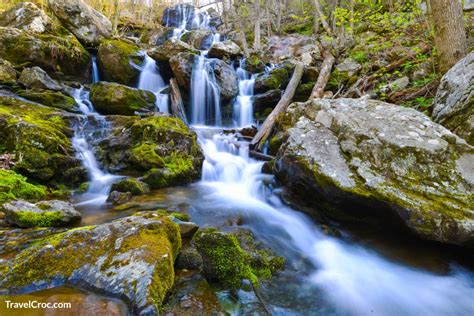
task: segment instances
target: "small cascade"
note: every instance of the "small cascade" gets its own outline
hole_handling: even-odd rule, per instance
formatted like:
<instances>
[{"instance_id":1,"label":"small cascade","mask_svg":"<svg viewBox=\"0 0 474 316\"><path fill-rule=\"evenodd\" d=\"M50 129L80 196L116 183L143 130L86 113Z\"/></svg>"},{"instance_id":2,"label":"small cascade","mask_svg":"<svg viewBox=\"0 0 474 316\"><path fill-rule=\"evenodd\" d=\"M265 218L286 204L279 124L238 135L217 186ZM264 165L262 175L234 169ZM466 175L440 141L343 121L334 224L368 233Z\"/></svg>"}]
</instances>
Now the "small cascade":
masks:
<instances>
[{"instance_id":1,"label":"small cascade","mask_svg":"<svg viewBox=\"0 0 474 316\"><path fill-rule=\"evenodd\" d=\"M252 99L254 92L254 87L256 75L251 75L244 69L245 65L245 59L241 59L238 67L236 71L238 77L239 83L239 94L234 104L234 109L233 113L234 123L237 127L243 127L251 125L253 122L253 108Z\"/></svg>"},{"instance_id":2,"label":"small cascade","mask_svg":"<svg viewBox=\"0 0 474 316\"><path fill-rule=\"evenodd\" d=\"M72 95L78 105L80 110L85 116L81 118L74 128L75 135L72 139L72 144L76 152L77 157L81 160L83 165L88 172L90 181L87 192L80 196L78 205L92 205L99 206L105 203L111 188L112 183L121 177L112 175L100 169L99 164L94 154L91 144L92 140L102 139L107 135L108 125L104 117L95 112L94 108L89 99L89 92L82 87L79 89L75 89ZM94 58L92 70L97 68Z\"/></svg>"},{"instance_id":3,"label":"small cascade","mask_svg":"<svg viewBox=\"0 0 474 316\"><path fill-rule=\"evenodd\" d=\"M97 64L96 57L94 54L92 57L92 83L96 83L100 81L99 70Z\"/></svg>"},{"instance_id":4,"label":"small cascade","mask_svg":"<svg viewBox=\"0 0 474 316\"><path fill-rule=\"evenodd\" d=\"M159 112L169 113L169 98L168 94L162 92L167 86L164 81L160 74L158 66L156 63L157 62L146 54L144 64L141 70L138 86L139 89L146 90L150 91L154 93L156 97L156 107Z\"/></svg>"}]
</instances>

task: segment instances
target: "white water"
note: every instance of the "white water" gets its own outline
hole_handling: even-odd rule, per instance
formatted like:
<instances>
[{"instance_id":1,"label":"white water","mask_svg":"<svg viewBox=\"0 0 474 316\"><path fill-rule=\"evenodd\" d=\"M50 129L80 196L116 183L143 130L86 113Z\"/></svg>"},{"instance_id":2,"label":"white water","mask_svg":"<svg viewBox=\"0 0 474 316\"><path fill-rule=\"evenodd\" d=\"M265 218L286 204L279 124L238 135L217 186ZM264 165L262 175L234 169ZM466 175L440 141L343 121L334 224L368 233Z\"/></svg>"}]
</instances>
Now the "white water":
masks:
<instances>
[{"instance_id":1,"label":"white water","mask_svg":"<svg viewBox=\"0 0 474 316\"><path fill-rule=\"evenodd\" d=\"M80 198L80 202L76 205L86 205L101 206L106 202L112 183L121 177L112 175L101 170L97 161L94 155L94 151L90 145L89 140L99 137L103 137L107 129L107 122L104 117L95 112L94 108L89 99L89 92L82 88L76 89L72 95L78 105L80 110L85 116L75 127L75 134L72 140L72 144L76 152L77 157L81 160L88 173L90 180L88 190ZM97 68L94 58L93 60L93 70Z\"/></svg>"},{"instance_id":2,"label":"white water","mask_svg":"<svg viewBox=\"0 0 474 316\"><path fill-rule=\"evenodd\" d=\"M253 110L252 97L254 93L254 87L256 75L252 75L247 72L244 68L245 64L245 60L241 58L239 66L236 71L238 77L239 83L239 93L234 104L234 111L233 116L236 127L243 127L251 125L253 122Z\"/></svg>"},{"instance_id":3,"label":"white water","mask_svg":"<svg viewBox=\"0 0 474 316\"><path fill-rule=\"evenodd\" d=\"M96 83L100 81L99 70L97 65L96 56L93 55L92 58L92 83Z\"/></svg>"},{"instance_id":4,"label":"white water","mask_svg":"<svg viewBox=\"0 0 474 316\"><path fill-rule=\"evenodd\" d=\"M142 67L138 85L138 89L146 90L150 91L154 93L156 97L156 107L159 112L169 113L169 98L168 94L162 92L167 86L164 81L160 74L158 66L155 60L145 54L145 59L143 67Z\"/></svg>"},{"instance_id":5,"label":"white water","mask_svg":"<svg viewBox=\"0 0 474 316\"><path fill-rule=\"evenodd\" d=\"M326 236L306 217L286 206L264 184L270 182L272 177L261 173L262 163L248 158L248 144L241 142L236 146L237 138L233 135L214 134L211 138L202 130L197 130L206 159L203 166L202 181L200 185L212 188L215 192L207 197L212 205L243 210L246 216L256 219L260 227L264 226L276 235L282 236L279 241L286 248L301 255L311 262L313 270L307 280L324 293L325 298L339 313L350 315L474 315L474 277L468 273L454 270L451 275L443 276L393 263L373 252L358 246L347 244L337 239Z\"/></svg>"}]
</instances>

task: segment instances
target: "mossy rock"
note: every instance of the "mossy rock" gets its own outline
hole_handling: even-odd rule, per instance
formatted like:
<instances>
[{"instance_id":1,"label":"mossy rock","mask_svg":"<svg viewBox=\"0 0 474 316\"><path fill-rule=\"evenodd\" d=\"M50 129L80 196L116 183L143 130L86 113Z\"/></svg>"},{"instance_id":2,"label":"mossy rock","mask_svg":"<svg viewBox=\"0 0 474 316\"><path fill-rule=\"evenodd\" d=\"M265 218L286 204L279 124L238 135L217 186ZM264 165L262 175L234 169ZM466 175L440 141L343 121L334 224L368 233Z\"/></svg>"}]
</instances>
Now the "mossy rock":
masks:
<instances>
[{"instance_id":1,"label":"mossy rock","mask_svg":"<svg viewBox=\"0 0 474 316\"><path fill-rule=\"evenodd\" d=\"M281 89L285 89L287 84L289 83L289 77L287 69L282 67L280 68L276 68L272 70L268 73L265 73L257 77L255 84L255 93L263 93L270 90Z\"/></svg>"},{"instance_id":2,"label":"mossy rock","mask_svg":"<svg viewBox=\"0 0 474 316\"><path fill-rule=\"evenodd\" d=\"M83 81L88 78L91 59L90 55L73 35L69 33L61 34L32 34L18 29L5 27L0 27L0 57L7 60L17 66L26 67L39 66L54 78L59 78L64 79L64 77Z\"/></svg>"},{"instance_id":3,"label":"mossy rock","mask_svg":"<svg viewBox=\"0 0 474 316\"><path fill-rule=\"evenodd\" d=\"M106 40L102 41L98 49L97 58L100 71L103 80L122 84L130 86L135 86L140 75L140 71L137 67L144 61L144 55L140 53L139 47L126 41L117 39L113 39L111 40Z\"/></svg>"},{"instance_id":4,"label":"mossy rock","mask_svg":"<svg viewBox=\"0 0 474 316\"><path fill-rule=\"evenodd\" d=\"M149 188L147 184L137 179L133 178L127 178L119 181L113 184L111 188L111 191L125 192L129 192L133 195L138 195L142 194L147 193L149 192Z\"/></svg>"},{"instance_id":5,"label":"mossy rock","mask_svg":"<svg viewBox=\"0 0 474 316\"><path fill-rule=\"evenodd\" d=\"M17 76L17 72L11 64L11 63L4 59L0 58L0 84L13 85L16 83Z\"/></svg>"},{"instance_id":6,"label":"mossy rock","mask_svg":"<svg viewBox=\"0 0 474 316\"><path fill-rule=\"evenodd\" d=\"M40 185L36 185L28 182L27 178L11 170L6 170L0 169L0 205L8 201L12 200L23 199L31 201L35 201L41 199L45 197L47 192L45 187Z\"/></svg>"},{"instance_id":7,"label":"mossy rock","mask_svg":"<svg viewBox=\"0 0 474 316\"><path fill-rule=\"evenodd\" d=\"M158 188L189 183L199 178L203 157L195 135L182 121L177 118L166 116L154 116L142 119L132 118L127 122L117 123L110 137L100 143L97 152L103 164L113 172L139 177L152 188Z\"/></svg>"},{"instance_id":8,"label":"mossy rock","mask_svg":"<svg viewBox=\"0 0 474 316\"><path fill-rule=\"evenodd\" d=\"M70 138L72 132L60 113L51 108L20 100L13 97L1 96L0 101L0 146L3 152L14 154L15 160L15 171L43 183L49 182L62 183L70 185L83 182L87 176L79 159L75 157Z\"/></svg>"},{"instance_id":9,"label":"mossy rock","mask_svg":"<svg viewBox=\"0 0 474 316\"><path fill-rule=\"evenodd\" d=\"M295 94L294 101L297 102L303 102L308 100L311 94L313 88L315 84L315 82L311 82L307 83L300 83L297 88Z\"/></svg>"},{"instance_id":10,"label":"mossy rock","mask_svg":"<svg viewBox=\"0 0 474 316\"><path fill-rule=\"evenodd\" d=\"M96 110L102 114L133 115L137 112L146 112L154 110L156 98L152 92L128 87L120 84L107 82L99 82L91 85L90 98Z\"/></svg>"},{"instance_id":11,"label":"mossy rock","mask_svg":"<svg viewBox=\"0 0 474 316\"><path fill-rule=\"evenodd\" d=\"M24 98L41 104L50 107L68 111L72 111L76 108L76 103L74 99L59 92L48 90L42 90L34 89L32 90L17 90L16 93L20 96Z\"/></svg>"},{"instance_id":12,"label":"mossy rock","mask_svg":"<svg viewBox=\"0 0 474 316\"><path fill-rule=\"evenodd\" d=\"M150 212L146 212L105 224L95 226L81 227L40 239L11 259L1 261L0 266L2 277L0 284L0 292L6 294L29 293L54 286L69 285L84 289L93 288L108 296L122 298L126 301L134 314L158 314L162 305L174 282L174 261L181 248L181 240L178 226L169 219Z\"/></svg>"},{"instance_id":13,"label":"mossy rock","mask_svg":"<svg viewBox=\"0 0 474 316\"><path fill-rule=\"evenodd\" d=\"M147 51L148 55L155 60L159 62L169 62L170 58L180 53L185 53L183 52L194 54L199 54L199 51L188 44L180 40L174 38L170 38L164 42L161 46L153 48Z\"/></svg>"}]
</instances>

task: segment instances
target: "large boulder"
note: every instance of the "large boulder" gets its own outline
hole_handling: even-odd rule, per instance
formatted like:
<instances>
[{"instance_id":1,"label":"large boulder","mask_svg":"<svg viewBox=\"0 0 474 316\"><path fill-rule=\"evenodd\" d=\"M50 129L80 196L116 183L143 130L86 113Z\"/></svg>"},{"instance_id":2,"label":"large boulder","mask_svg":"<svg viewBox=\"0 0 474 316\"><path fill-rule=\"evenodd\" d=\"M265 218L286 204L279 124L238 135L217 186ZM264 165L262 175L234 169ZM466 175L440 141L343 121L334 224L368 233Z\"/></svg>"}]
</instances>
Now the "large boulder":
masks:
<instances>
[{"instance_id":1,"label":"large boulder","mask_svg":"<svg viewBox=\"0 0 474 316\"><path fill-rule=\"evenodd\" d=\"M81 0L48 0L48 5L50 9L69 31L71 31L84 45L98 46L102 39L110 38L112 34L112 23L102 14L86 4Z\"/></svg>"},{"instance_id":2,"label":"large boulder","mask_svg":"<svg viewBox=\"0 0 474 316\"><path fill-rule=\"evenodd\" d=\"M347 83L350 84L354 83L357 79L357 75L361 70L363 66L351 58L346 58L340 63L336 65L335 69L331 75L331 78L339 84L343 84Z\"/></svg>"},{"instance_id":3,"label":"large boulder","mask_svg":"<svg viewBox=\"0 0 474 316\"><path fill-rule=\"evenodd\" d=\"M12 66L10 62L1 58L0 59L0 84L5 84L12 85L16 83L17 73L13 66Z\"/></svg>"},{"instance_id":4,"label":"large boulder","mask_svg":"<svg viewBox=\"0 0 474 316\"><path fill-rule=\"evenodd\" d=\"M131 117L126 120L118 118L111 122L113 129L111 135L100 143L96 151L101 162L110 172L138 176L142 176L141 181L148 184L150 188L156 188L189 183L199 178L203 159L201 151L197 141L197 136L179 119L167 116L154 116L142 119Z\"/></svg>"},{"instance_id":5,"label":"large boulder","mask_svg":"<svg viewBox=\"0 0 474 316\"><path fill-rule=\"evenodd\" d=\"M191 29L194 16L195 8L191 4L187 4L183 3L184 4L179 4L173 7L169 7L164 10L162 18L162 24L167 27L180 28L184 25L186 29Z\"/></svg>"},{"instance_id":6,"label":"large boulder","mask_svg":"<svg viewBox=\"0 0 474 316\"><path fill-rule=\"evenodd\" d=\"M34 3L28 2L22 2L17 4L8 10L4 12L0 16L0 26L7 27L12 27L26 31L37 33L43 33L53 31L54 25L53 20L43 11L37 7Z\"/></svg>"},{"instance_id":7,"label":"large boulder","mask_svg":"<svg viewBox=\"0 0 474 316\"><path fill-rule=\"evenodd\" d=\"M282 90L276 89L274 90L270 90L264 93L252 96L252 102L254 110L254 112L259 114L261 115L268 111L273 109L281 99L283 93Z\"/></svg>"},{"instance_id":8,"label":"large boulder","mask_svg":"<svg viewBox=\"0 0 474 316\"><path fill-rule=\"evenodd\" d=\"M0 27L0 57L7 60L13 64L21 66L39 66L53 77L63 79L68 76L74 79L85 80L89 75L89 67L91 59L90 55L73 35L68 35L34 34L14 28Z\"/></svg>"},{"instance_id":9,"label":"large boulder","mask_svg":"<svg viewBox=\"0 0 474 316\"><path fill-rule=\"evenodd\" d=\"M2 276L0 283L0 291L1 295L10 294L27 293L61 285L68 285L87 290L93 289L108 296L125 299L134 315L159 315L162 305L174 282L174 261L181 247L181 241L178 226L168 218L152 212L147 212L128 217L109 223L96 226L79 227L38 240L9 260L1 260L0 265Z\"/></svg>"},{"instance_id":10,"label":"large boulder","mask_svg":"<svg viewBox=\"0 0 474 316\"><path fill-rule=\"evenodd\" d=\"M196 49L201 50L208 49L214 36L212 32L213 31L211 31L207 29L196 29L198 30L194 30L184 33L180 39Z\"/></svg>"},{"instance_id":11,"label":"large boulder","mask_svg":"<svg viewBox=\"0 0 474 316\"><path fill-rule=\"evenodd\" d=\"M439 86L434 103L433 114L434 121L438 122L466 140L469 144L474 145L474 52L471 52L444 75Z\"/></svg>"},{"instance_id":12,"label":"large boulder","mask_svg":"<svg viewBox=\"0 0 474 316\"><path fill-rule=\"evenodd\" d=\"M192 72L195 58L197 57L195 54L183 52L171 57L169 61L171 69L179 85L180 86L185 89L189 89Z\"/></svg>"},{"instance_id":13,"label":"large boulder","mask_svg":"<svg viewBox=\"0 0 474 316\"><path fill-rule=\"evenodd\" d=\"M227 102L236 97L239 91L238 84L238 78L236 73L230 65L223 61L218 59L212 60L213 66L213 71L216 79L216 83L218 84L222 101Z\"/></svg>"},{"instance_id":14,"label":"large boulder","mask_svg":"<svg viewBox=\"0 0 474 316\"><path fill-rule=\"evenodd\" d=\"M145 56L140 51L139 47L135 45L125 41L117 39L107 40L102 41L98 49L97 58L102 77L105 81L109 81L131 86L135 86L140 74L140 70L137 66L143 62Z\"/></svg>"},{"instance_id":15,"label":"large boulder","mask_svg":"<svg viewBox=\"0 0 474 316\"><path fill-rule=\"evenodd\" d=\"M44 89L56 91L59 91L63 89L61 85L60 85L54 80L43 70L39 67L34 67L30 68L25 68L22 72L18 80L18 82L28 88L35 89Z\"/></svg>"},{"instance_id":16,"label":"large boulder","mask_svg":"<svg viewBox=\"0 0 474 316\"><path fill-rule=\"evenodd\" d=\"M19 90L15 93L24 98L41 104L46 106L68 111L74 112L78 112L78 108L75 101L72 97L66 95L60 92L50 90L34 89L29 90Z\"/></svg>"},{"instance_id":17,"label":"large boulder","mask_svg":"<svg viewBox=\"0 0 474 316\"><path fill-rule=\"evenodd\" d=\"M75 157L75 153L71 143L72 131L68 126L61 113L54 109L7 96L0 96L0 151L14 155L14 170L20 173L43 183L48 182L63 183L67 185L72 185L84 182L88 177L79 159Z\"/></svg>"},{"instance_id":18,"label":"large boulder","mask_svg":"<svg viewBox=\"0 0 474 316\"><path fill-rule=\"evenodd\" d=\"M25 199L31 201L35 201L45 197L46 195L46 187L39 185L35 185L31 183L23 176L17 173L12 170L8 170L0 169L0 204L12 200L21 199Z\"/></svg>"},{"instance_id":19,"label":"large boulder","mask_svg":"<svg viewBox=\"0 0 474 316\"><path fill-rule=\"evenodd\" d=\"M225 40L227 41L218 42L214 43L209 50L208 55L208 56L212 58L216 58L228 60L232 60L242 56L243 55L241 50L239 46L233 42L229 40Z\"/></svg>"},{"instance_id":20,"label":"large boulder","mask_svg":"<svg viewBox=\"0 0 474 316\"><path fill-rule=\"evenodd\" d=\"M164 42L164 44L158 47L154 47L148 50L147 52L149 56L159 62L169 62L170 58L180 53L187 52L185 53L199 54L199 51L188 44L180 40L174 38L170 38Z\"/></svg>"},{"instance_id":21,"label":"large boulder","mask_svg":"<svg viewBox=\"0 0 474 316\"><path fill-rule=\"evenodd\" d=\"M1 209L5 214L6 221L10 224L24 228L35 227L53 227L64 226L76 222L81 219L81 214L75 209L73 205L67 202L56 200L42 201L34 204L21 200L16 200L3 204Z\"/></svg>"},{"instance_id":22,"label":"large boulder","mask_svg":"<svg viewBox=\"0 0 474 316\"><path fill-rule=\"evenodd\" d=\"M90 95L90 99L98 113L106 114L129 115L133 115L137 112L144 112L153 111L155 108L156 97L152 92L133 88L120 84L108 82L99 82L91 85Z\"/></svg>"},{"instance_id":23,"label":"large boulder","mask_svg":"<svg viewBox=\"0 0 474 316\"><path fill-rule=\"evenodd\" d=\"M268 72L263 73L257 76L254 87L255 93L262 93L266 92L270 90L281 89L285 89L290 80L288 72L286 68L282 67L278 67L273 69Z\"/></svg>"},{"instance_id":24,"label":"large boulder","mask_svg":"<svg viewBox=\"0 0 474 316\"><path fill-rule=\"evenodd\" d=\"M474 242L474 168L474 148L442 126L433 122L425 115L413 109L366 99L321 99L290 105L287 114L279 118L279 125L287 129L286 140L278 152L275 172L279 180L284 184L289 197L302 206L310 206L333 218L344 219L366 219L373 222L378 220L385 225L403 224L420 237L446 243L464 245Z\"/></svg>"}]
</instances>

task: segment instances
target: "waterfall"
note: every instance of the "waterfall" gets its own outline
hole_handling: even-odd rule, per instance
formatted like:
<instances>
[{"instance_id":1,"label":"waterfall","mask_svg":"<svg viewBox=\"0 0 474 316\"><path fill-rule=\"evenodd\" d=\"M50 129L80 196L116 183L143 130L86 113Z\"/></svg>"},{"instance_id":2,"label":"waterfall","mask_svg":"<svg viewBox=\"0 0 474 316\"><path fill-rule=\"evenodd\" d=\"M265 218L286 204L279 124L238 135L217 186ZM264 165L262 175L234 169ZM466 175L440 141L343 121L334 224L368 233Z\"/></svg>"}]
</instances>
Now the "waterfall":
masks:
<instances>
[{"instance_id":1,"label":"waterfall","mask_svg":"<svg viewBox=\"0 0 474 316\"><path fill-rule=\"evenodd\" d=\"M256 75L251 75L244 69L245 65L245 59L240 59L239 66L236 71L238 77L239 83L239 94L234 104L233 116L234 120L234 124L238 127L243 127L251 125L253 122L253 109L252 98L254 91L254 87Z\"/></svg>"},{"instance_id":2,"label":"waterfall","mask_svg":"<svg viewBox=\"0 0 474 316\"><path fill-rule=\"evenodd\" d=\"M139 89L146 90L150 91L154 93L156 97L156 107L159 112L169 113L169 98L168 94L162 92L167 86L164 81L160 74L158 66L156 63L157 62L146 54L144 64L141 70L138 86Z\"/></svg>"},{"instance_id":3,"label":"waterfall","mask_svg":"<svg viewBox=\"0 0 474 316\"><path fill-rule=\"evenodd\" d=\"M89 92L82 87L78 89L75 89L72 95L78 105L80 110L86 117L80 118L74 129L74 136L72 139L72 145L76 152L76 156L81 160L88 173L90 181L88 189L79 199L81 201L76 205L92 205L99 206L105 203L111 188L112 183L121 177L115 176L101 170L90 143L92 140L104 138L108 127L107 122L104 117L95 112L94 108L89 99ZM92 69L98 69L94 58Z\"/></svg>"},{"instance_id":4,"label":"waterfall","mask_svg":"<svg viewBox=\"0 0 474 316\"><path fill-rule=\"evenodd\" d=\"M92 58L92 83L96 83L100 81L99 70L97 65L96 56L93 55Z\"/></svg>"}]
</instances>

